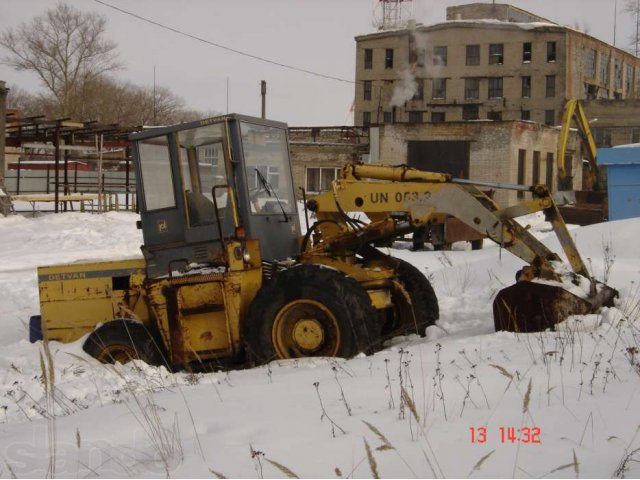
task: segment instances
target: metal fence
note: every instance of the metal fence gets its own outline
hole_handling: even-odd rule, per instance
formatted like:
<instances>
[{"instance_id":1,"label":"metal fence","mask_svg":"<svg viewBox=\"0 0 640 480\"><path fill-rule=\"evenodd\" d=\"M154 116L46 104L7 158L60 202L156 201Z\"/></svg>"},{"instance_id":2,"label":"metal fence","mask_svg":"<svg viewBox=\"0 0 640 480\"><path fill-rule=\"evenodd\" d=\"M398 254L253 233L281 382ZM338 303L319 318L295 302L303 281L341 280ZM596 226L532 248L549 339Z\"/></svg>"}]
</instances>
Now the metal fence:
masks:
<instances>
[{"instance_id":1,"label":"metal fence","mask_svg":"<svg viewBox=\"0 0 640 480\"><path fill-rule=\"evenodd\" d=\"M58 191L59 195L80 193L89 194L101 194L100 200L87 205L87 209L99 210L136 210L135 176L133 171L107 171L102 173L102 185L100 185L98 172L92 171L81 171L69 169L66 182L60 177ZM55 193L55 171L52 165L51 168L40 170L8 170L5 174L5 187L12 196ZM52 201L48 206L39 201L37 211L55 210L55 205ZM67 202L61 205L62 212L75 207L65 204L71 202Z\"/></svg>"}]
</instances>

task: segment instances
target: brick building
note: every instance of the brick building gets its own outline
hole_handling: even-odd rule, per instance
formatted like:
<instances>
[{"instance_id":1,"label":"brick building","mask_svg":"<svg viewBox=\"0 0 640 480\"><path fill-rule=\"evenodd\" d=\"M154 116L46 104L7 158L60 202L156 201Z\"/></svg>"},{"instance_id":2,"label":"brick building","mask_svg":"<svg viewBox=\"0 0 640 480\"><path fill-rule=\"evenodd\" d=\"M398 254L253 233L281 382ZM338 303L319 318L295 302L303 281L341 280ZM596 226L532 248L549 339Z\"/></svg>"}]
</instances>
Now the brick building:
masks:
<instances>
[{"instance_id":1,"label":"brick building","mask_svg":"<svg viewBox=\"0 0 640 480\"><path fill-rule=\"evenodd\" d=\"M556 191L557 164L555 160L559 133L557 129L533 122L513 121L494 121L460 122L417 124L400 123L370 127L371 142L370 161L374 163L393 164L404 164L425 170L449 173L459 178L469 178L480 181L527 185L540 183L548 186L552 191ZM570 137L569 150L578 153L571 156L567 164L568 170L576 175L574 185L581 187L582 163L579 159L580 145L576 134ZM510 190L498 190L493 198L501 205L508 205L530 197L529 193Z\"/></svg>"},{"instance_id":2,"label":"brick building","mask_svg":"<svg viewBox=\"0 0 640 480\"><path fill-rule=\"evenodd\" d=\"M590 100L639 99L640 59L586 34L554 23L529 12L508 5L470 4L447 8L447 21L429 26L412 25L404 29L378 32L357 37L355 111L355 124L426 123L482 119L499 120L530 120L551 125L560 124L565 101L572 98Z\"/></svg>"},{"instance_id":3,"label":"brick building","mask_svg":"<svg viewBox=\"0 0 640 480\"><path fill-rule=\"evenodd\" d=\"M299 187L303 187L308 194L316 194L329 189L332 180L339 178L342 165L361 160L363 154L367 154L369 150L368 129L346 126L337 126L335 127L290 127L288 131L290 151L291 153L294 184L300 195Z\"/></svg>"}]
</instances>

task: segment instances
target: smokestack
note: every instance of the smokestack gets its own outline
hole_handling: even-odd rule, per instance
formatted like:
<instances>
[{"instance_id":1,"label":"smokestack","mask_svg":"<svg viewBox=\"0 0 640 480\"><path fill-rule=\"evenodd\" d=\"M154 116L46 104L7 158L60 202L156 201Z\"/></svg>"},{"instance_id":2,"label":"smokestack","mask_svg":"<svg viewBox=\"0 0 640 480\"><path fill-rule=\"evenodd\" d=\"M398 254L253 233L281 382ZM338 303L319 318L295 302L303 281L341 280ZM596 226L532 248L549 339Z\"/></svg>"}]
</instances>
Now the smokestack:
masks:
<instances>
[{"instance_id":1,"label":"smokestack","mask_svg":"<svg viewBox=\"0 0 640 480\"><path fill-rule=\"evenodd\" d=\"M261 80L261 118L264 119L266 118L266 93L267 91L266 86L267 84L265 80Z\"/></svg>"},{"instance_id":2,"label":"smokestack","mask_svg":"<svg viewBox=\"0 0 640 480\"><path fill-rule=\"evenodd\" d=\"M6 116L6 99L8 90L4 81L0 81L0 177L4 177L6 168L5 161L5 142Z\"/></svg>"}]
</instances>

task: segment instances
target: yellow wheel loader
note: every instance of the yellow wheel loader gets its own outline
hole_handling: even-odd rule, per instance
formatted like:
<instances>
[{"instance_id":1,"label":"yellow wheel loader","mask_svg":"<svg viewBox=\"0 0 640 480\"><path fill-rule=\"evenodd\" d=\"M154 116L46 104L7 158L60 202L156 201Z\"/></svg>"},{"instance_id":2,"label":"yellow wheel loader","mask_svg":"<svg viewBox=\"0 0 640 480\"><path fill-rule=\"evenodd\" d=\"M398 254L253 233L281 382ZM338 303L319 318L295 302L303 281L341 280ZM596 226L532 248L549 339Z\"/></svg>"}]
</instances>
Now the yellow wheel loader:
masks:
<instances>
[{"instance_id":1,"label":"yellow wheel loader","mask_svg":"<svg viewBox=\"0 0 640 480\"><path fill-rule=\"evenodd\" d=\"M549 194L543 186L530 187L534 199L502 210L472 182L408 168L356 164L348 166L329 192L306 200L306 208L314 213L317 221L302 235L294 191L286 124L234 114L131 134L144 245L142 259L39 267L38 272L41 313L31 319L31 338L72 342L86 335L84 350L103 362L123 362L135 358L175 368L194 368L213 362L258 364L278 359L318 356L348 357L377 350L385 338L414 332L421 334L439 318L438 300L430 283L418 269L375 248L396 237L454 217L529 263L519 274L516 285L499 292L493 308L497 329L531 331L551 327L572 313L589 313L612 301L616 291L592 280ZM591 285L582 299L563 288L557 266L559 259L513 219L539 210L545 211L562 243L574 275ZM349 216L348 212L366 212L368 223Z\"/></svg>"}]
</instances>

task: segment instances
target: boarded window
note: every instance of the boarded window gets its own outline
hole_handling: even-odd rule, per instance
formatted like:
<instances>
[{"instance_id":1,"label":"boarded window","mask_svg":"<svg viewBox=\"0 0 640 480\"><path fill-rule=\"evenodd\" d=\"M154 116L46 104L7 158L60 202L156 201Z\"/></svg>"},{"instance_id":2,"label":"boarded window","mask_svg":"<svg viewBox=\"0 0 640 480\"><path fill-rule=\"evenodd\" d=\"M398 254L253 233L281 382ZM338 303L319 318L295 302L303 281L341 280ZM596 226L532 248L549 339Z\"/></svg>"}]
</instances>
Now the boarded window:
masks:
<instances>
[{"instance_id":1,"label":"boarded window","mask_svg":"<svg viewBox=\"0 0 640 480\"><path fill-rule=\"evenodd\" d=\"M540 183L540 177L541 157L541 153L538 151L533 151L532 174L532 184L536 185Z\"/></svg>"},{"instance_id":2,"label":"boarded window","mask_svg":"<svg viewBox=\"0 0 640 480\"><path fill-rule=\"evenodd\" d=\"M518 185L525 185L526 160L526 150L520 149L518 152L518 161L517 180ZM524 198L524 191L517 190L517 197L520 199Z\"/></svg>"}]
</instances>

